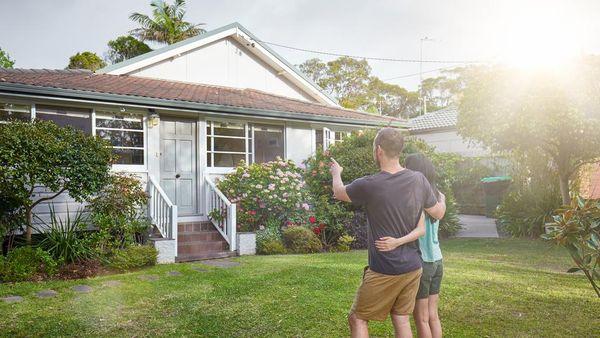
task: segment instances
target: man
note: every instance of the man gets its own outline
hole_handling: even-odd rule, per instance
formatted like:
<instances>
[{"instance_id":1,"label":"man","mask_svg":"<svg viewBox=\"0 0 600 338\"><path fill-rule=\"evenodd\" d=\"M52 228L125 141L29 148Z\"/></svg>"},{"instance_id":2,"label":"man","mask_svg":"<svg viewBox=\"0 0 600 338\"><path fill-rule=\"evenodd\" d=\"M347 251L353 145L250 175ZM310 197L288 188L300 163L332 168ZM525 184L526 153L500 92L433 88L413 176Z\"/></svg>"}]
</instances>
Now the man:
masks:
<instances>
[{"instance_id":1,"label":"man","mask_svg":"<svg viewBox=\"0 0 600 338\"><path fill-rule=\"evenodd\" d=\"M381 171L376 174L358 179L345 187L340 176L343 169L334 159L332 163L333 189L336 198L365 208L369 222L368 235L369 266L365 270L362 283L357 292L356 297L348 318L352 337L368 337L368 320L384 321L390 314L397 337L412 337L409 316L413 311L421 273L421 258L416 239L425 233L423 209L433 217L440 219L445 214L445 202L438 202L428 182L422 174L403 168L398 161L405 143L400 129L386 128L380 130L375 138L373 146L373 156Z\"/></svg>"}]
</instances>

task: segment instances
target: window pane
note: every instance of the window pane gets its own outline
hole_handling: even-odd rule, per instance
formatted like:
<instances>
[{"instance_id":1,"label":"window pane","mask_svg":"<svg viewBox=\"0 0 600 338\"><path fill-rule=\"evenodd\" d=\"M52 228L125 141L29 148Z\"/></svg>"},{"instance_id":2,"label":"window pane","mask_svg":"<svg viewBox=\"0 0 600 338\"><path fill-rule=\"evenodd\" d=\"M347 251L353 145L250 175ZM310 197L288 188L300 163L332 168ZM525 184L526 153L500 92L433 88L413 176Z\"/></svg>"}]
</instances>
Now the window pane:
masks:
<instances>
[{"instance_id":1,"label":"window pane","mask_svg":"<svg viewBox=\"0 0 600 338\"><path fill-rule=\"evenodd\" d=\"M239 163L240 161L245 160L245 155L243 154L231 154L215 153L214 156L214 167L236 167Z\"/></svg>"},{"instance_id":2,"label":"window pane","mask_svg":"<svg viewBox=\"0 0 600 338\"><path fill-rule=\"evenodd\" d=\"M118 119L108 119L96 118L96 127L106 128L127 129L131 129L142 130L143 126L141 121L137 121Z\"/></svg>"},{"instance_id":3,"label":"window pane","mask_svg":"<svg viewBox=\"0 0 600 338\"><path fill-rule=\"evenodd\" d=\"M5 103L0 102L0 120L12 120L12 119L28 121L31 119L31 107L28 105L17 104Z\"/></svg>"},{"instance_id":4,"label":"window pane","mask_svg":"<svg viewBox=\"0 0 600 338\"><path fill-rule=\"evenodd\" d=\"M214 135L229 136L245 137L245 129L243 124L223 123L214 123Z\"/></svg>"},{"instance_id":5,"label":"window pane","mask_svg":"<svg viewBox=\"0 0 600 338\"><path fill-rule=\"evenodd\" d=\"M316 149L323 149L323 130L321 129L317 129L316 131L315 129L316 143Z\"/></svg>"},{"instance_id":6,"label":"window pane","mask_svg":"<svg viewBox=\"0 0 600 338\"><path fill-rule=\"evenodd\" d=\"M116 164L123 164L144 165L144 153L142 149L125 149L113 148L113 153L118 156Z\"/></svg>"},{"instance_id":7,"label":"window pane","mask_svg":"<svg viewBox=\"0 0 600 338\"><path fill-rule=\"evenodd\" d=\"M54 122L61 127L69 126L81 130L87 134L91 134L92 129L90 115L90 110L73 108L45 106L40 105L36 107L36 119L43 120L49 120Z\"/></svg>"},{"instance_id":8,"label":"window pane","mask_svg":"<svg viewBox=\"0 0 600 338\"><path fill-rule=\"evenodd\" d=\"M261 125L254 125L254 144L255 162L259 163L263 163L275 160L276 157L284 158L284 135L282 127Z\"/></svg>"},{"instance_id":9,"label":"window pane","mask_svg":"<svg viewBox=\"0 0 600 338\"><path fill-rule=\"evenodd\" d=\"M110 141L113 146L128 147L144 147L144 136L143 132L122 131L98 129L97 134L98 136Z\"/></svg>"},{"instance_id":10,"label":"window pane","mask_svg":"<svg viewBox=\"0 0 600 338\"><path fill-rule=\"evenodd\" d=\"M246 153L245 144L245 139L240 139L220 138L216 137L214 140L214 151L221 151L242 152ZM210 139L209 144L210 146Z\"/></svg>"}]
</instances>

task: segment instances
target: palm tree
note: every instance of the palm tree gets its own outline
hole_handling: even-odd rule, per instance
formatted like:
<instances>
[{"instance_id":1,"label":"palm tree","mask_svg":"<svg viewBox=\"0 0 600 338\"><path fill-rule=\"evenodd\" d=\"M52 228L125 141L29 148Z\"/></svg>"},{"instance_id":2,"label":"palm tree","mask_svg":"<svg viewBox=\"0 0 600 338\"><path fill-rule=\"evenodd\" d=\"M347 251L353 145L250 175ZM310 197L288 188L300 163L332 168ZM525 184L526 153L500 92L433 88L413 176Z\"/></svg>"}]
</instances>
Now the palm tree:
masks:
<instances>
[{"instance_id":1,"label":"palm tree","mask_svg":"<svg viewBox=\"0 0 600 338\"><path fill-rule=\"evenodd\" d=\"M194 24L183 20L185 13L185 0L177 0L171 5L162 0L155 0L151 2L152 10L152 17L136 12L131 14L129 18L142 26L129 32L142 41L152 41L160 43L172 44L205 32L206 31L198 26L206 25L204 23Z\"/></svg>"}]
</instances>

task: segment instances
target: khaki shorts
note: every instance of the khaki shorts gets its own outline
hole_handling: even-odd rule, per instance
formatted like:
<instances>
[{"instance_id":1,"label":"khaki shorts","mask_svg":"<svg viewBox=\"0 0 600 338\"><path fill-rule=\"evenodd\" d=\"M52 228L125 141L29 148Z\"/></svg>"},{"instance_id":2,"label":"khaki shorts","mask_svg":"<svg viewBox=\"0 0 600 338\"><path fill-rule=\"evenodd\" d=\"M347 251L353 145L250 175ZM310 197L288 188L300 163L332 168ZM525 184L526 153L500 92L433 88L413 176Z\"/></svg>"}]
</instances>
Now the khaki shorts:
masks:
<instances>
[{"instance_id":1,"label":"khaki shorts","mask_svg":"<svg viewBox=\"0 0 600 338\"><path fill-rule=\"evenodd\" d=\"M375 272L369 269L365 268L362 282L356 294L354 302L351 309L350 314L355 314L359 319L368 320L384 321L389 314L400 315L408 315L413 312L420 279L422 273L422 269L415 270L401 275L387 275Z\"/></svg>"}]
</instances>

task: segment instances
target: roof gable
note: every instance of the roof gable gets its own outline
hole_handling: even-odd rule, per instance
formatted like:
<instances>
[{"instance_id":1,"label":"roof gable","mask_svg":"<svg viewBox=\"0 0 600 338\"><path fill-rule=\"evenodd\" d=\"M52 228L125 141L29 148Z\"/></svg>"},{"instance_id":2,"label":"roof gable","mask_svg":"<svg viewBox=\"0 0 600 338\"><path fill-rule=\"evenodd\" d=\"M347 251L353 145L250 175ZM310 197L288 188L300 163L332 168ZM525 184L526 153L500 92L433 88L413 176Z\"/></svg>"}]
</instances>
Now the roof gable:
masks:
<instances>
[{"instance_id":1,"label":"roof gable","mask_svg":"<svg viewBox=\"0 0 600 338\"><path fill-rule=\"evenodd\" d=\"M442 129L446 129L455 128L457 124L458 112L456 107L447 107L436 111L430 112L420 116L410 119L410 131L413 132L428 131Z\"/></svg>"},{"instance_id":2,"label":"roof gable","mask_svg":"<svg viewBox=\"0 0 600 338\"><path fill-rule=\"evenodd\" d=\"M234 39L239 47L258 58L280 78L295 87L303 96L312 98L314 101L332 106L339 106L335 99L323 92L321 88L317 85L304 74L238 23L228 25L156 50L104 68L97 72L115 75L135 75L143 70L167 61L176 59L190 52L224 39Z\"/></svg>"}]
</instances>

